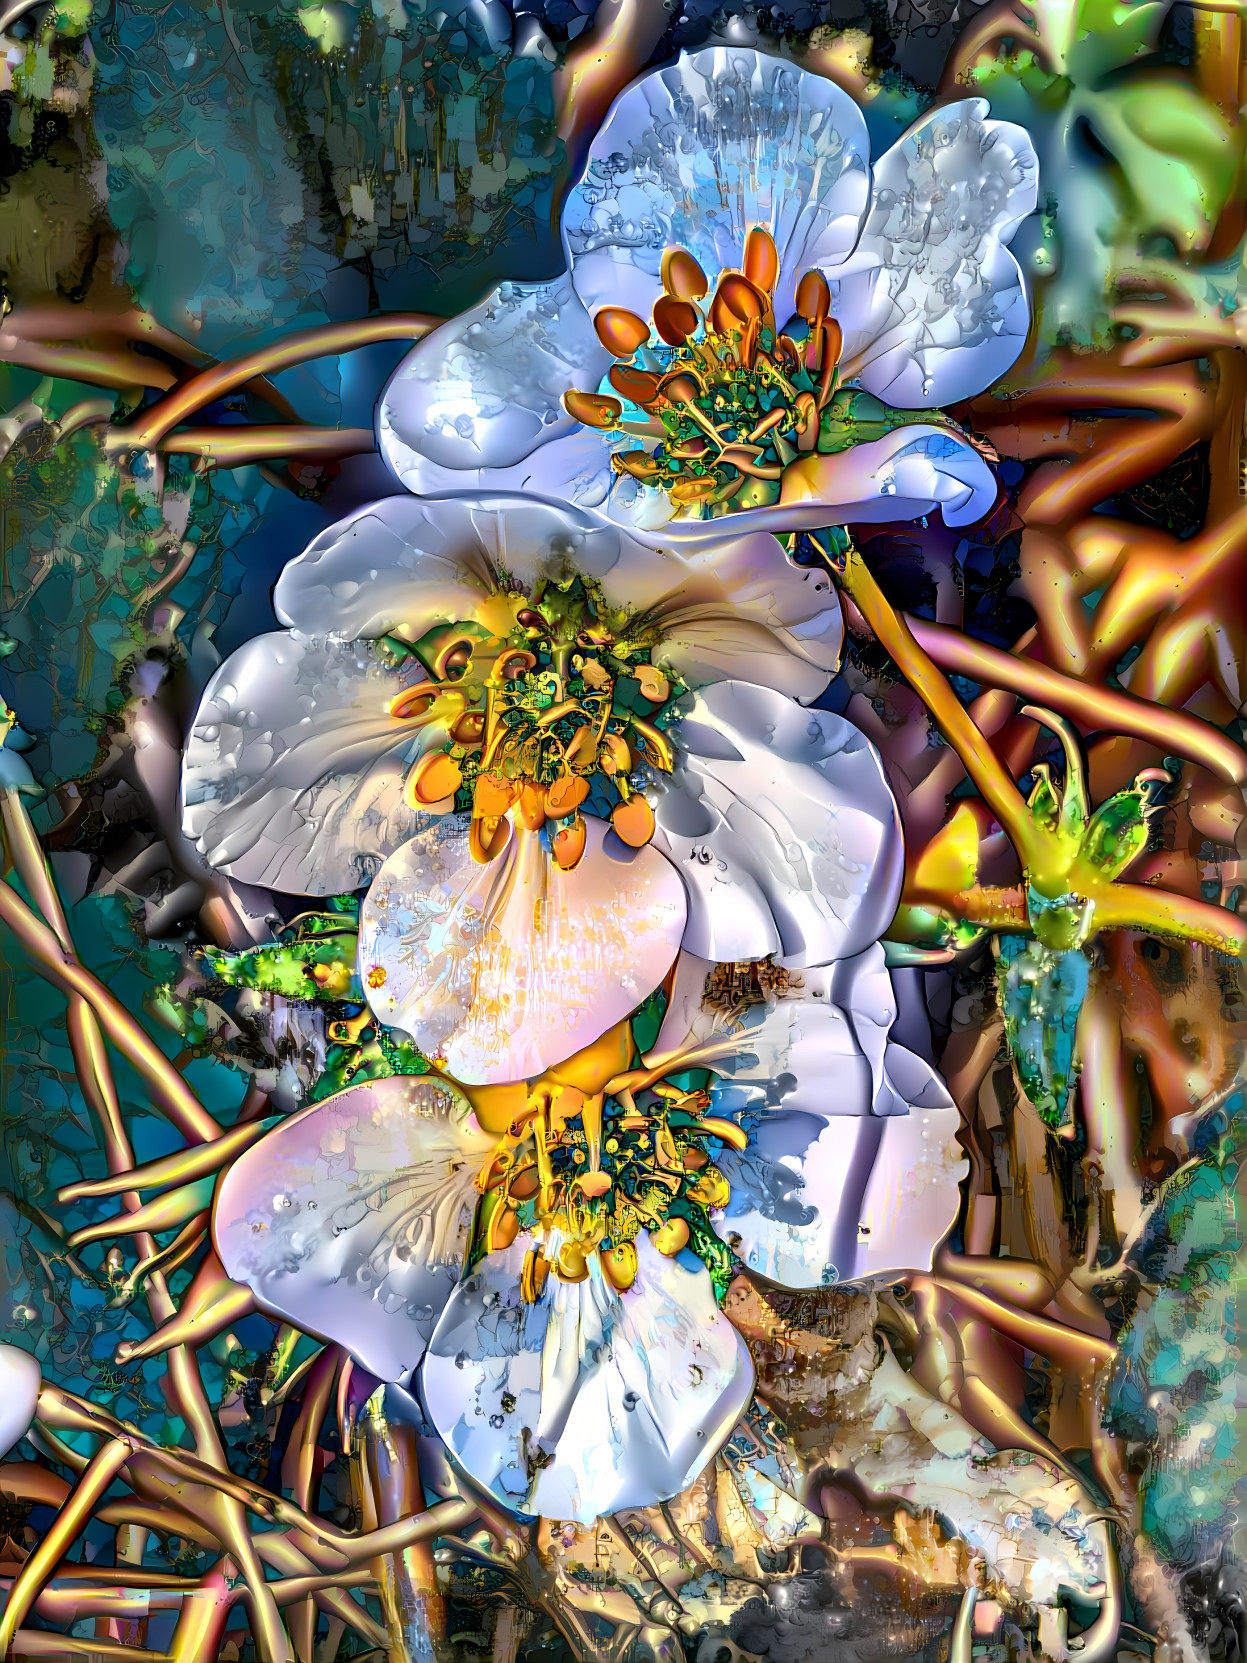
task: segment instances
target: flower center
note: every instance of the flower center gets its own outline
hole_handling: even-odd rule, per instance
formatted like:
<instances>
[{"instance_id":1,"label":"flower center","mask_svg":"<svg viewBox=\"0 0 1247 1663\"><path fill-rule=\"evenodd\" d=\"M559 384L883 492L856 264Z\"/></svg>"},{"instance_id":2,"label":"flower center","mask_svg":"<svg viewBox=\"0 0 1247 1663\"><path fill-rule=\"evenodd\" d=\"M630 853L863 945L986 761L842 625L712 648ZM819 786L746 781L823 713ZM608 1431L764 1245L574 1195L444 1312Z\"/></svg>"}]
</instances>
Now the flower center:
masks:
<instances>
[{"instance_id":1,"label":"flower center","mask_svg":"<svg viewBox=\"0 0 1247 1663\"><path fill-rule=\"evenodd\" d=\"M653 622L609 608L597 586L576 576L564 584L545 583L534 598L517 590L500 591L493 599L497 628L462 622L437 629L412 646L390 642L395 651L415 653L430 675L391 702L391 714L422 727L441 722L447 729L447 743L425 751L408 777L406 792L411 806L428 808L453 796L456 808L471 812L470 847L475 860L487 864L507 846L510 818L525 831L546 833L551 857L565 871L575 867L586 844L583 809L609 821L622 840L636 848L648 842L656 826L644 791L648 770L671 772L674 756L665 729L681 686L650 661L661 635Z\"/></svg>"},{"instance_id":2,"label":"flower center","mask_svg":"<svg viewBox=\"0 0 1247 1663\"><path fill-rule=\"evenodd\" d=\"M808 270L796 286L794 318L778 331L773 303L780 263L773 238L760 226L746 236L741 269L722 270L710 300L708 279L693 255L683 248L668 249L662 264L663 293L653 305L652 325L626 307L604 306L593 318L599 340L619 359L607 375L612 392L571 390L562 402L574 419L611 435L613 470L667 495L679 515L708 518L778 502L790 485L797 499L819 492L819 459L883 437L898 427L919 423L947 427L993 459L992 447L968 434L940 411L897 410L867 392L841 384L857 367L842 362L842 328L831 315L831 291L822 271Z\"/></svg>"},{"instance_id":3,"label":"flower center","mask_svg":"<svg viewBox=\"0 0 1247 1663\"><path fill-rule=\"evenodd\" d=\"M484 1253L505 1249L523 1228L539 1238L524 1268L524 1297L535 1300L551 1270L564 1282L579 1282L589 1276L594 1253L606 1278L620 1292L630 1286L637 1273L636 1238L644 1228L657 1251L671 1257L691 1245L725 1289L732 1257L709 1225L709 1213L727 1204L731 1190L714 1157L724 1146L743 1150L747 1134L735 1124L707 1114L710 1097L685 1074L639 1087L613 1081L614 1090L593 1096L550 1082L540 1083L477 1179L484 1196L468 1268Z\"/></svg>"},{"instance_id":4,"label":"flower center","mask_svg":"<svg viewBox=\"0 0 1247 1663\"><path fill-rule=\"evenodd\" d=\"M741 270L723 270L708 302L709 283L697 260L685 249L668 250L661 267L664 292L653 306L653 330L663 344L652 349L650 324L624 308L604 307L593 320L600 339L621 361L609 371L609 382L619 397L570 391L563 400L570 413L584 423L641 441L613 454L614 469L664 491L678 507L723 512L777 501L784 469L818 446L823 415L835 395L841 348L841 329L830 315L831 291L821 272L812 269L802 277L796 292L797 320L790 332L777 333L773 299L780 264L770 233L757 226L747 234Z\"/></svg>"}]
</instances>

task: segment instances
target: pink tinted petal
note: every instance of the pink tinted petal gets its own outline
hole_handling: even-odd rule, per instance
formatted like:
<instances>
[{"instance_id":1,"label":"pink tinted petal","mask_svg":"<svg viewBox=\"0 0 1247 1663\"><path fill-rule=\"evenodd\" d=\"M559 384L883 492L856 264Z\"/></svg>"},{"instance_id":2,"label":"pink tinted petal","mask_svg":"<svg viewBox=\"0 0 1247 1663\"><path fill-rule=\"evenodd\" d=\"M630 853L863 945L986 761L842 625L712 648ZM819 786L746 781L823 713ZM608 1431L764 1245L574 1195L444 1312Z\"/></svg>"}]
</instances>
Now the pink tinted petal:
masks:
<instances>
[{"instance_id":1,"label":"pink tinted petal","mask_svg":"<svg viewBox=\"0 0 1247 1663\"><path fill-rule=\"evenodd\" d=\"M417 1364L442 1308L457 1283L477 1198L475 1175L497 1140L481 1131L466 1099L445 1082L417 1076L396 1076L353 1086L293 1116L265 1136L232 1165L218 1188L213 1217L214 1241L229 1276L250 1286L265 1309L322 1338L342 1345L379 1380L397 1381Z\"/></svg>"},{"instance_id":2,"label":"pink tinted petal","mask_svg":"<svg viewBox=\"0 0 1247 1663\"><path fill-rule=\"evenodd\" d=\"M675 869L654 848L629 849L599 819L585 817L586 849L580 864L565 874L552 862L536 833L513 831L505 851L484 867L473 862L468 846L469 816L457 814L436 819L386 862L373 883L361 911L359 965L371 1006L381 1020L408 1033L427 1055L439 1057L449 1074L469 1084L503 1083L535 1076L583 1048L636 1008L662 981L675 957L685 922L685 896Z\"/></svg>"}]
</instances>

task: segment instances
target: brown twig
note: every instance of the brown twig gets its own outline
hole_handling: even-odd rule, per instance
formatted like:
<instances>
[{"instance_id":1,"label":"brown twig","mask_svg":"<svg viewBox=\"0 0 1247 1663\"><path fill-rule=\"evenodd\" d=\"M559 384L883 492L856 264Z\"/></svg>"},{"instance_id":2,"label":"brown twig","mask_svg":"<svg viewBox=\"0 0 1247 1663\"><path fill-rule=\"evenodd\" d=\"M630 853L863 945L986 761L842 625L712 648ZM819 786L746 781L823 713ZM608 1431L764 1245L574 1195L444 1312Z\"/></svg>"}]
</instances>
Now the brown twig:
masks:
<instances>
[{"instance_id":1,"label":"brown twig","mask_svg":"<svg viewBox=\"0 0 1247 1663\"><path fill-rule=\"evenodd\" d=\"M443 320L424 314L409 313L350 321L297 332L195 375L144 411L135 423L115 428L104 443L112 455L152 449L178 425L198 411L260 375L272 373L319 357L334 356L371 344L393 340L419 340Z\"/></svg>"}]
</instances>

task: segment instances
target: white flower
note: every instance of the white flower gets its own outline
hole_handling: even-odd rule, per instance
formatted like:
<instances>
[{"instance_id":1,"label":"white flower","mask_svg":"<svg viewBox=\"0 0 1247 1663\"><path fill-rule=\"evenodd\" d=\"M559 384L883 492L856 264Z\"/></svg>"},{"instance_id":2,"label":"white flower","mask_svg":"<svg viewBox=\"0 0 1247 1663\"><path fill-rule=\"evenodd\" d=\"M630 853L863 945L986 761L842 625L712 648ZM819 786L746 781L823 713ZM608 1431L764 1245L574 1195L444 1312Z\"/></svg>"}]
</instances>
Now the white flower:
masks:
<instances>
[{"instance_id":1,"label":"white flower","mask_svg":"<svg viewBox=\"0 0 1247 1663\"><path fill-rule=\"evenodd\" d=\"M34 1420L41 1383L41 1371L38 1362L29 1352L8 1344L0 1344L0 1457L7 1455L26 1433Z\"/></svg>"},{"instance_id":2,"label":"white flower","mask_svg":"<svg viewBox=\"0 0 1247 1663\"><path fill-rule=\"evenodd\" d=\"M817 697L835 667L840 625L823 575L794 566L769 534L711 535L661 552L592 513L496 496L383 502L330 529L282 574L276 604L290 630L256 639L221 666L202 699L184 762L185 826L211 863L248 882L311 895L363 887L358 968L372 1011L438 1061L435 1073L360 1082L288 1119L240 1158L218 1189L213 1231L224 1266L282 1318L344 1345L378 1379L417 1384L433 1423L459 1461L503 1503L522 1512L582 1518L675 1495L720 1448L753 1391L749 1353L717 1303L735 1252L757 1272L803 1288L927 1259L956 1209L955 1111L930 1067L890 1038L897 1002L878 942L896 909L904 860L897 811L877 754L847 721L787 696Z\"/></svg>"},{"instance_id":3,"label":"white flower","mask_svg":"<svg viewBox=\"0 0 1247 1663\"><path fill-rule=\"evenodd\" d=\"M731 512L734 528L816 529L832 524L913 519L939 508L949 526L981 519L996 499L992 472L956 428L931 412L984 390L1016 361L1030 324L1024 279L1006 244L1037 202L1037 162L1023 129L987 118L986 100L966 99L925 114L871 169L865 120L853 100L827 80L751 50L713 47L645 76L615 101L561 215L567 273L547 284L506 284L422 341L398 368L379 404L380 447L401 483L416 494L501 488L595 509L643 534L694 535L703 514ZM739 432L762 457L741 449L725 408L722 421L706 398L697 416L662 377L690 367L711 395L725 378L707 368L705 340L757 399ZM674 426L712 447L733 446L717 469L718 497L688 458L672 502ZM701 318L687 338L670 322L690 299ZM784 420L760 436L744 431L783 405ZM667 473L653 473L655 440L667 458Z\"/></svg>"}]
</instances>

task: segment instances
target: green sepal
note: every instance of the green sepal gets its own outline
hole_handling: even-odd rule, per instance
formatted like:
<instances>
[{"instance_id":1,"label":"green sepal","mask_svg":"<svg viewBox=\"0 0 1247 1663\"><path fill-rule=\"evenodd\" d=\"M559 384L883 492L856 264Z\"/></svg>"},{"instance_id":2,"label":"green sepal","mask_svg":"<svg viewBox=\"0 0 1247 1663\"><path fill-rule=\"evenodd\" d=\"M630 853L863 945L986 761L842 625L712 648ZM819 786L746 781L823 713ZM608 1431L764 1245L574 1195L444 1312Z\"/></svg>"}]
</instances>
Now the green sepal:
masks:
<instances>
[{"instance_id":1,"label":"green sepal","mask_svg":"<svg viewBox=\"0 0 1247 1663\"><path fill-rule=\"evenodd\" d=\"M488 1251L487 1241L490 1226L495 1216L505 1205L504 1190L500 1187L482 1196L476 1207L463 1262L463 1277L469 1276Z\"/></svg>"},{"instance_id":2,"label":"green sepal","mask_svg":"<svg viewBox=\"0 0 1247 1663\"><path fill-rule=\"evenodd\" d=\"M230 986L243 987L303 1002L344 1001L363 1005L364 994L356 972L357 931L353 926L358 907L353 897L333 897L329 911L303 914L279 932L275 941L236 954L213 947L205 948L200 957L209 974Z\"/></svg>"},{"instance_id":3,"label":"green sepal","mask_svg":"<svg viewBox=\"0 0 1247 1663\"><path fill-rule=\"evenodd\" d=\"M1055 831L1059 825L1061 812L1061 800L1052 782L1049 767L1046 763L1039 763L1033 770L1036 777L1036 783L1028 800L1028 807L1033 823L1047 831Z\"/></svg>"},{"instance_id":4,"label":"green sepal","mask_svg":"<svg viewBox=\"0 0 1247 1663\"><path fill-rule=\"evenodd\" d=\"M1110 880L1119 875L1146 846L1148 832L1144 817L1141 792L1131 787L1106 800L1092 815L1081 840L1080 858Z\"/></svg>"}]
</instances>

